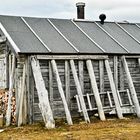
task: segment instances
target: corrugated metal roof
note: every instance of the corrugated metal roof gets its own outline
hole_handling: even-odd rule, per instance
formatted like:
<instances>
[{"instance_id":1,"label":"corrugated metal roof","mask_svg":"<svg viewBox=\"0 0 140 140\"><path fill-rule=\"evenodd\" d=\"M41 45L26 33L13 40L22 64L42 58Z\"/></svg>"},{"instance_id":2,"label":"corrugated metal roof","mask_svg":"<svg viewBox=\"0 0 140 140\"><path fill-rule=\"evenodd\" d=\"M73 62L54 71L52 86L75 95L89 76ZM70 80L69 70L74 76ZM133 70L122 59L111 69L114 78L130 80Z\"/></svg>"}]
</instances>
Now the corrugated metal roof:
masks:
<instances>
[{"instance_id":1,"label":"corrugated metal roof","mask_svg":"<svg viewBox=\"0 0 140 140\"><path fill-rule=\"evenodd\" d=\"M114 54L118 53L119 54L128 54L126 53L134 54L132 53L140 54L140 24L121 23L109 22L105 22L103 25L98 22L79 20L58 19L36 18L26 17L22 18L20 17L4 16L0 16L0 22L11 38L20 51L20 53L44 53L48 54L49 53L67 53L71 54L76 53L104 54L108 53Z\"/></svg>"}]
</instances>

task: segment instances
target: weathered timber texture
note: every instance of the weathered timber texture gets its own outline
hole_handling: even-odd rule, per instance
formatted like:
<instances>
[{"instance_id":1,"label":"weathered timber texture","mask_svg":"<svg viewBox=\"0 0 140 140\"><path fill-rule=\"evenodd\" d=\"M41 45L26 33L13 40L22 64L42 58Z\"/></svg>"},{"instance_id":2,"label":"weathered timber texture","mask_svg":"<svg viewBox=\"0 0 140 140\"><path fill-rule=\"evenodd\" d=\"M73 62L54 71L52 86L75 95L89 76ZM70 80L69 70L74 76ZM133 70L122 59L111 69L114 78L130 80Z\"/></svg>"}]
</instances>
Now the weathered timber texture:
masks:
<instances>
[{"instance_id":1,"label":"weathered timber texture","mask_svg":"<svg viewBox=\"0 0 140 140\"><path fill-rule=\"evenodd\" d=\"M101 120L105 120L105 116L104 113L103 108L99 94L99 92L96 81L94 72L91 60L87 60L86 62L88 71L90 78L92 88L95 98L98 110L99 114Z\"/></svg>"},{"instance_id":2,"label":"weathered timber texture","mask_svg":"<svg viewBox=\"0 0 140 140\"><path fill-rule=\"evenodd\" d=\"M132 97L136 111L138 117L140 118L140 107L136 92L133 82L131 75L129 71L129 69L125 58L123 55L122 60L125 72L127 77L129 88L131 92Z\"/></svg>"},{"instance_id":3,"label":"weathered timber texture","mask_svg":"<svg viewBox=\"0 0 140 140\"><path fill-rule=\"evenodd\" d=\"M50 105L48 96L48 92L46 88L45 87L44 81L42 76L39 64L39 62L37 59L36 61L34 57L32 57L31 62L33 73L34 77L37 90L39 99L39 105L43 118L43 119L45 123L45 125L48 129L56 127L55 126L55 125L52 112Z\"/></svg>"}]
</instances>

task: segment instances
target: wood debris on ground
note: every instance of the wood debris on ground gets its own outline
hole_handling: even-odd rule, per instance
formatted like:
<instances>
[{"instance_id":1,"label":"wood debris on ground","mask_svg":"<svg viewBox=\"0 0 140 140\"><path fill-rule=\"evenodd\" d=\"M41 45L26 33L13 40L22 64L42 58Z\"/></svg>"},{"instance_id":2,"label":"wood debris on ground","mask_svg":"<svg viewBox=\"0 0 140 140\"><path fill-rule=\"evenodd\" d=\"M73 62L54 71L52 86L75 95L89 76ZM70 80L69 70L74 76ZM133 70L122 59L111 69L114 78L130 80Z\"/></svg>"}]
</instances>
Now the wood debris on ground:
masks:
<instances>
[{"instance_id":1,"label":"wood debris on ground","mask_svg":"<svg viewBox=\"0 0 140 140\"><path fill-rule=\"evenodd\" d=\"M3 117L5 121L6 112L8 104L8 91L3 89L1 89L0 92L0 115L3 116ZM14 124L16 123L16 104L15 93L13 90L13 95L11 99L12 103L11 101L11 123Z\"/></svg>"}]
</instances>

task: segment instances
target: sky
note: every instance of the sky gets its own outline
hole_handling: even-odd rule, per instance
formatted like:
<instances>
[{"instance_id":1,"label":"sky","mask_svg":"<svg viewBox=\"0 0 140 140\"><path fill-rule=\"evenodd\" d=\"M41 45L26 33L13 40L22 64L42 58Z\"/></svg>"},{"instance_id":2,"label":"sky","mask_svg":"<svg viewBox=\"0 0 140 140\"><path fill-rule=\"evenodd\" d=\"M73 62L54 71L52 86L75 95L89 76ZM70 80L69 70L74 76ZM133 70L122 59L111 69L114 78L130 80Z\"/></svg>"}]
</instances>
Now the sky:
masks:
<instances>
[{"instance_id":1,"label":"sky","mask_svg":"<svg viewBox=\"0 0 140 140\"><path fill-rule=\"evenodd\" d=\"M103 13L106 14L106 20L109 21L121 21L136 22L140 22L140 0L0 0L0 15L5 15L24 16L39 17L58 18L63 18L72 19L77 17L76 13L76 3L79 2L84 2L86 3L85 12L85 18L91 20L99 20L99 15Z\"/></svg>"}]
</instances>

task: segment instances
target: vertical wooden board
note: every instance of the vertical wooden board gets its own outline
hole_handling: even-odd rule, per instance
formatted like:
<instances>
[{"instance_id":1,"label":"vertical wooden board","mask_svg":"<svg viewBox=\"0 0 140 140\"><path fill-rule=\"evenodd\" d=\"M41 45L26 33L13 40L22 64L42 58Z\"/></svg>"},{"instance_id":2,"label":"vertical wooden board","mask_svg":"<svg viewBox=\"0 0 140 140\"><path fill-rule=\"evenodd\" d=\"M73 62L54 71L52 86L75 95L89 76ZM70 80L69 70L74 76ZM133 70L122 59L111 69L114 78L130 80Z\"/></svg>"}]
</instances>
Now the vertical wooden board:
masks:
<instances>
[{"instance_id":1,"label":"vertical wooden board","mask_svg":"<svg viewBox=\"0 0 140 140\"><path fill-rule=\"evenodd\" d=\"M99 114L101 120L105 120L105 116L104 113L103 108L99 94L99 91L97 85L95 76L92 64L91 60L87 60L86 63L89 75L91 83L92 88L96 102Z\"/></svg>"},{"instance_id":2,"label":"vertical wooden board","mask_svg":"<svg viewBox=\"0 0 140 140\"><path fill-rule=\"evenodd\" d=\"M66 99L69 109L70 107L70 97L71 99L70 92L70 70L69 63L66 59L65 64L65 87Z\"/></svg>"},{"instance_id":3,"label":"vertical wooden board","mask_svg":"<svg viewBox=\"0 0 140 140\"><path fill-rule=\"evenodd\" d=\"M83 95L84 93L84 78L83 73L84 75L83 70L83 65L84 65L83 61L79 60L81 61L78 61L78 65L79 75L79 80L81 87Z\"/></svg>"},{"instance_id":4,"label":"vertical wooden board","mask_svg":"<svg viewBox=\"0 0 140 140\"><path fill-rule=\"evenodd\" d=\"M100 92L104 92L104 65L103 60L99 60L99 68L100 82Z\"/></svg>"},{"instance_id":5,"label":"vertical wooden board","mask_svg":"<svg viewBox=\"0 0 140 140\"><path fill-rule=\"evenodd\" d=\"M39 107L41 111L43 119L45 123L45 126L49 129L54 128L55 126L54 120L53 118L53 114L51 109L49 100L48 96L48 92L46 88L45 89L45 84L42 76L40 67L39 62L35 57L32 57L31 60L31 64L33 72L33 74L37 90L39 99Z\"/></svg>"},{"instance_id":6,"label":"vertical wooden board","mask_svg":"<svg viewBox=\"0 0 140 140\"><path fill-rule=\"evenodd\" d=\"M49 88L50 102L53 109L53 75L52 70L51 61L49 61Z\"/></svg>"},{"instance_id":7,"label":"vertical wooden board","mask_svg":"<svg viewBox=\"0 0 140 140\"><path fill-rule=\"evenodd\" d=\"M119 76L119 86L120 86L120 90L124 90L124 79L125 79L125 76L124 76L124 68L123 67L122 61L120 60L120 62L119 62L119 69L121 70L119 71L120 72L119 75L121 75ZM120 58L121 59L121 58Z\"/></svg>"},{"instance_id":8,"label":"vertical wooden board","mask_svg":"<svg viewBox=\"0 0 140 140\"><path fill-rule=\"evenodd\" d=\"M116 88L117 90L118 88L118 57L116 56L113 57L114 63L114 80Z\"/></svg>"},{"instance_id":9,"label":"vertical wooden board","mask_svg":"<svg viewBox=\"0 0 140 140\"><path fill-rule=\"evenodd\" d=\"M117 113L118 116L121 120L123 117L121 109L117 95L117 91L115 85L113 77L110 66L108 60L105 60L105 65L109 80L111 89L112 91L113 96L114 100Z\"/></svg>"},{"instance_id":10,"label":"vertical wooden board","mask_svg":"<svg viewBox=\"0 0 140 140\"><path fill-rule=\"evenodd\" d=\"M132 78L130 74L130 73L126 60L124 56L122 57L122 61L127 78L129 87L129 89L130 89L133 102L136 109L136 113L138 118L140 118L140 107L136 92L132 79Z\"/></svg>"},{"instance_id":11,"label":"vertical wooden board","mask_svg":"<svg viewBox=\"0 0 140 140\"><path fill-rule=\"evenodd\" d=\"M58 71L57 66L55 60L51 60L52 68L53 68L53 72L56 78L59 92L62 99L65 111L68 124L71 125L73 124L69 109L68 108L68 107L64 93L62 85Z\"/></svg>"},{"instance_id":12,"label":"vertical wooden board","mask_svg":"<svg viewBox=\"0 0 140 140\"><path fill-rule=\"evenodd\" d=\"M26 70L25 63L23 69L22 83L21 92L19 102L19 111L18 122L18 126L21 126L23 123L23 119L25 121L23 117L23 104L25 91L25 87L26 75Z\"/></svg>"},{"instance_id":13,"label":"vertical wooden board","mask_svg":"<svg viewBox=\"0 0 140 140\"><path fill-rule=\"evenodd\" d=\"M90 122L90 121L86 107L82 92L81 86L78 78L75 66L74 61L75 60L70 60L70 64L72 72L74 79L75 84L76 86L77 92L79 96L81 107L83 112L84 118L86 122Z\"/></svg>"},{"instance_id":14,"label":"vertical wooden board","mask_svg":"<svg viewBox=\"0 0 140 140\"><path fill-rule=\"evenodd\" d=\"M13 54L12 65L12 70L10 74L9 88L9 94L8 101L8 105L6 113L6 126L9 126L11 122L11 101L13 89L15 78L14 80L15 68L15 57Z\"/></svg>"}]
</instances>

